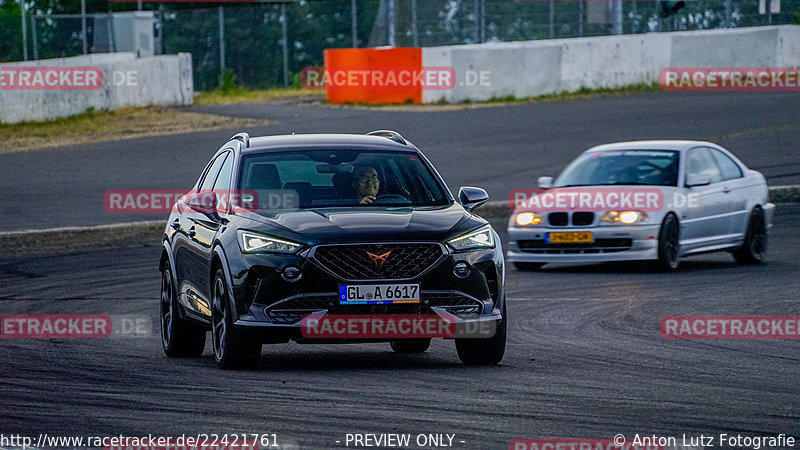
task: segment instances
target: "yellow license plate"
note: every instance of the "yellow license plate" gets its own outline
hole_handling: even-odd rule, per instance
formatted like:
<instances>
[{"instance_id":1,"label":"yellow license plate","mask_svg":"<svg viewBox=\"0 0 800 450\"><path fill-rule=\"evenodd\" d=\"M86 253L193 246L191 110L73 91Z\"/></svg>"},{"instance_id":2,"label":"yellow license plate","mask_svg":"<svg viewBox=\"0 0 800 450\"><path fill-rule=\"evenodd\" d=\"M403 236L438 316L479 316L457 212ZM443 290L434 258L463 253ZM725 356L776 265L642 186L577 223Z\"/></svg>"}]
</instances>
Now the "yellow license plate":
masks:
<instances>
[{"instance_id":1,"label":"yellow license plate","mask_svg":"<svg viewBox=\"0 0 800 450\"><path fill-rule=\"evenodd\" d=\"M593 232L551 232L547 233L546 240L547 243L589 243L593 242Z\"/></svg>"}]
</instances>

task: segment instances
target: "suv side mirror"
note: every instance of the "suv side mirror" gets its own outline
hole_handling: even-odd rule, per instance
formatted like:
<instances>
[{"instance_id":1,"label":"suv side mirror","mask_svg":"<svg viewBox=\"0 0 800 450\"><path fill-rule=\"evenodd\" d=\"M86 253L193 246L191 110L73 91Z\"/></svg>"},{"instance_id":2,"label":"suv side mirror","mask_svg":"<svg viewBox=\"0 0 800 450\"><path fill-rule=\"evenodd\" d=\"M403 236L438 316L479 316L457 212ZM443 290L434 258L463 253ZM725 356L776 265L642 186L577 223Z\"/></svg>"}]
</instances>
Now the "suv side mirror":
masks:
<instances>
[{"instance_id":1,"label":"suv side mirror","mask_svg":"<svg viewBox=\"0 0 800 450\"><path fill-rule=\"evenodd\" d=\"M547 176L543 176L538 178L537 183L538 181L538 187L544 189L548 189L552 187L553 177Z\"/></svg>"},{"instance_id":2,"label":"suv side mirror","mask_svg":"<svg viewBox=\"0 0 800 450\"><path fill-rule=\"evenodd\" d=\"M711 177L707 174L692 174L688 175L685 183L687 187L702 186L709 185L711 181Z\"/></svg>"},{"instance_id":3,"label":"suv side mirror","mask_svg":"<svg viewBox=\"0 0 800 450\"><path fill-rule=\"evenodd\" d=\"M186 204L193 210L204 214L208 214L216 212L217 202L217 197L215 192L198 192L189 194L189 197Z\"/></svg>"},{"instance_id":4,"label":"suv side mirror","mask_svg":"<svg viewBox=\"0 0 800 450\"><path fill-rule=\"evenodd\" d=\"M458 196L459 200L463 207L469 211L473 210L478 206L486 202L489 198L487 192L483 189L475 187L464 186L460 188Z\"/></svg>"}]
</instances>

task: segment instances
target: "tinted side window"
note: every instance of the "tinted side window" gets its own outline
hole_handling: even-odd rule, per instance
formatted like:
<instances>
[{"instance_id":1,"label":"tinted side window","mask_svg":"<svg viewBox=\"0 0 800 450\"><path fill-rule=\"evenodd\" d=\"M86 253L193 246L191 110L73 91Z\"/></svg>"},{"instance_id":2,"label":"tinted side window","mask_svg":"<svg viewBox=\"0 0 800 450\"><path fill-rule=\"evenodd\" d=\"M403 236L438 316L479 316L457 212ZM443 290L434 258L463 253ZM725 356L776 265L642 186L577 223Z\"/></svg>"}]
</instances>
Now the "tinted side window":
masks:
<instances>
[{"instance_id":1,"label":"tinted side window","mask_svg":"<svg viewBox=\"0 0 800 450\"><path fill-rule=\"evenodd\" d=\"M226 190L229 188L231 179L234 158L233 158L229 152L227 157L213 186L213 190Z\"/></svg>"},{"instance_id":2,"label":"tinted side window","mask_svg":"<svg viewBox=\"0 0 800 450\"><path fill-rule=\"evenodd\" d=\"M721 181L722 177L718 167L711 154L708 148L694 148L689 151L687 159L687 174L689 175L704 174L710 176L710 182L713 183Z\"/></svg>"},{"instance_id":3,"label":"tinted side window","mask_svg":"<svg viewBox=\"0 0 800 450\"><path fill-rule=\"evenodd\" d=\"M212 164L200 186L201 191L211 190L214 182L219 174L220 169L226 158L228 153L226 152L217 157L215 161Z\"/></svg>"},{"instance_id":4,"label":"tinted side window","mask_svg":"<svg viewBox=\"0 0 800 450\"><path fill-rule=\"evenodd\" d=\"M735 179L736 178L741 178L743 175L741 168L729 157L717 149L710 149L713 155L720 168L723 180Z\"/></svg>"}]
</instances>

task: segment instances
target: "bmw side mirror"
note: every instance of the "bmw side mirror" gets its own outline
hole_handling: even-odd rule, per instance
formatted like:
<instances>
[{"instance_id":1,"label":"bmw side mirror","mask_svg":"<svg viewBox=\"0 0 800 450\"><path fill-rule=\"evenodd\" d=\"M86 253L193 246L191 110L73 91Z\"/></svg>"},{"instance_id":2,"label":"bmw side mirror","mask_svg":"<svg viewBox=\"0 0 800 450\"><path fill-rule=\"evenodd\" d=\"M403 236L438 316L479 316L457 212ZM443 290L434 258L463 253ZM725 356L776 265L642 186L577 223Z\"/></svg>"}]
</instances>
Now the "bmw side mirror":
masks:
<instances>
[{"instance_id":1,"label":"bmw side mirror","mask_svg":"<svg viewBox=\"0 0 800 450\"><path fill-rule=\"evenodd\" d=\"M688 175L685 183L687 187L702 186L709 185L711 181L711 177L707 174L692 174Z\"/></svg>"},{"instance_id":2,"label":"bmw side mirror","mask_svg":"<svg viewBox=\"0 0 800 450\"><path fill-rule=\"evenodd\" d=\"M544 189L548 189L552 187L553 177L547 176L543 176L538 178L537 183L538 183L538 187Z\"/></svg>"},{"instance_id":3,"label":"bmw side mirror","mask_svg":"<svg viewBox=\"0 0 800 450\"><path fill-rule=\"evenodd\" d=\"M489 198L487 192L483 189L475 187L464 186L460 188L458 196L459 200L463 207L469 211L473 210L478 206L486 202Z\"/></svg>"}]
</instances>

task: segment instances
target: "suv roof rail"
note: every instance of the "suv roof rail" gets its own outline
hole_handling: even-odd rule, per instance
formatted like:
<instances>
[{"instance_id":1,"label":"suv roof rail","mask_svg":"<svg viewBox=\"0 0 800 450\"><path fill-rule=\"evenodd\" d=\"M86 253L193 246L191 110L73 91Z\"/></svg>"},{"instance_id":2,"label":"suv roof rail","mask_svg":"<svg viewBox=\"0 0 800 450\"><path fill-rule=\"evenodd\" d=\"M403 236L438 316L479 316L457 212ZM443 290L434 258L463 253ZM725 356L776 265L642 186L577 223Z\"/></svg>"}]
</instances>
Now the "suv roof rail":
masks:
<instances>
[{"instance_id":1,"label":"suv roof rail","mask_svg":"<svg viewBox=\"0 0 800 450\"><path fill-rule=\"evenodd\" d=\"M374 136L378 136L386 138L403 145L407 145L406 140L398 132L390 130L377 130L365 134L367 135Z\"/></svg>"},{"instance_id":2,"label":"suv roof rail","mask_svg":"<svg viewBox=\"0 0 800 450\"><path fill-rule=\"evenodd\" d=\"M244 147L247 148L249 147L250 139L250 137L248 133L244 132L237 134L230 138L230 140L238 140L242 142Z\"/></svg>"}]
</instances>

